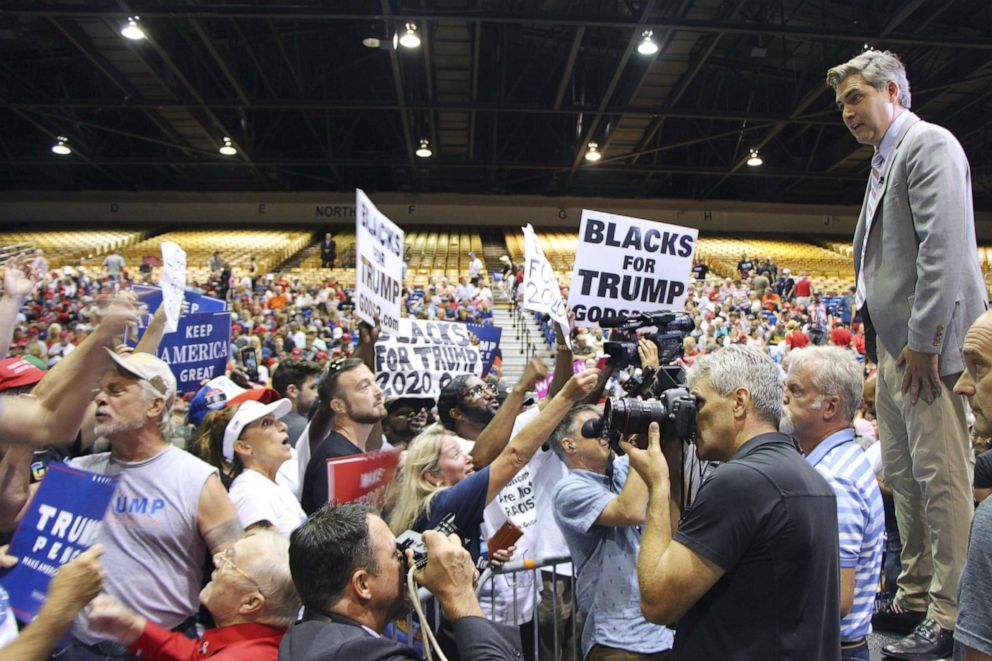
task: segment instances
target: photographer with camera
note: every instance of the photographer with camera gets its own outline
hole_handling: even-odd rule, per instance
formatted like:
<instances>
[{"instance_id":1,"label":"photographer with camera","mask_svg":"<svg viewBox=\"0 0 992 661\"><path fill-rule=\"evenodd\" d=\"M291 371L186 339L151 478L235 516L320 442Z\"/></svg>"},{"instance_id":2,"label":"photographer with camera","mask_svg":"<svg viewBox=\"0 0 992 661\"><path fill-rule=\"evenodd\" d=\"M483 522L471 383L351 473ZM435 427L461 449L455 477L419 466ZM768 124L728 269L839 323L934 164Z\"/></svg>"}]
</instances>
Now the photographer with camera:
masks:
<instances>
[{"instance_id":1,"label":"photographer with camera","mask_svg":"<svg viewBox=\"0 0 992 661\"><path fill-rule=\"evenodd\" d=\"M414 558L410 550L405 557L397 550L396 539L385 522L367 504L351 503L317 510L291 537L289 554L291 575L305 607L303 619L291 628L280 644L279 661L392 661L422 658L409 646L381 637L386 624L409 611L412 603L405 584L406 573ZM447 536L428 530L423 536L428 558L425 568L415 574L416 581L437 597L448 621L452 622L460 657L477 661L502 661L521 658L517 629L492 623L484 618L474 591L475 566L455 535Z\"/></svg>"},{"instance_id":2,"label":"photographer with camera","mask_svg":"<svg viewBox=\"0 0 992 661\"><path fill-rule=\"evenodd\" d=\"M669 629L647 622L638 611L640 595L636 578L636 563L641 540L638 527L644 523L648 489L638 473L630 473L627 458L614 459L611 448L600 434L591 431L599 417L599 408L589 405L578 405L570 410L553 434L550 442L553 450L569 469L569 474L556 485L553 497L555 518L567 541L577 572L577 605L584 621L581 637L582 658L588 661L605 661L619 659L669 659L673 636ZM641 337L638 343L638 353L642 367L658 366L658 349L653 341Z\"/></svg>"},{"instance_id":3,"label":"photographer with camera","mask_svg":"<svg viewBox=\"0 0 992 661\"><path fill-rule=\"evenodd\" d=\"M769 356L751 347L734 345L697 359L687 377L695 403L696 454L700 459L724 462L704 480L693 503L678 518L680 489L672 478L681 472L677 451L662 452L658 422L667 427L670 416L658 416L650 426L648 450L623 443L631 465L648 485L649 501L637 565L642 612L649 621L676 626L673 659L724 659L765 661L774 658L837 661L840 657L840 640L837 506L834 491L777 428L783 415L784 388L779 370ZM681 441L666 429L666 451Z\"/></svg>"}]
</instances>

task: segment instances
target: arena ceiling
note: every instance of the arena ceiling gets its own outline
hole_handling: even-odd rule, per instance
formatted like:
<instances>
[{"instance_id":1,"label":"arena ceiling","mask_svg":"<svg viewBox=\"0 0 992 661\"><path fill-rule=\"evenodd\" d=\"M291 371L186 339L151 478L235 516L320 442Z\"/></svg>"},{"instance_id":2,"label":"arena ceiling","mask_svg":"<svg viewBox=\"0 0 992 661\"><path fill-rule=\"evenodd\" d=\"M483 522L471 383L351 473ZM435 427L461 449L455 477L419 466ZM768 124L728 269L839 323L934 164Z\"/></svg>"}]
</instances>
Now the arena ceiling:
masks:
<instances>
[{"instance_id":1,"label":"arena ceiling","mask_svg":"<svg viewBox=\"0 0 992 661\"><path fill-rule=\"evenodd\" d=\"M898 51L909 68L915 112L955 132L971 159L977 207L992 210L992 2L985 0L386 0L354 2L327 0L185 0L23 0L0 3L0 189L15 190L346 191L358 186L373 191L679 198L811 203L861 203L870 153L843 128L824 80L825 70L870 46ZM392 45L410 21L423 42L418 49ZM135 15L148 38L134 41L123 38L119 30ZM50 152L58 136L66 136L73 153L63 157ZM659 50L647 56L637 48L649 29ZM590 141L603 156L596 164L584 159ZM227 136L238 153L231 157L217 153ZM764 165L747 166L750 149L757 149ZM417 157L421 139L429 141L431 158Z\"/></svg>"}]
</instances>

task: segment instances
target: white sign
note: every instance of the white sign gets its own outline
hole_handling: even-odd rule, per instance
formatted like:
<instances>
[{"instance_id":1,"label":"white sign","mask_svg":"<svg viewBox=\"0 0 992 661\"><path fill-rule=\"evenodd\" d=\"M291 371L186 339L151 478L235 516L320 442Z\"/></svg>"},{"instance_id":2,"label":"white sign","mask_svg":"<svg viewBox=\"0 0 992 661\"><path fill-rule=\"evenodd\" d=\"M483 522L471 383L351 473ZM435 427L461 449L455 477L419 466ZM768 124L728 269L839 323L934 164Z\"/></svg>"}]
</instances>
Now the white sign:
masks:
<instances>
[{"instance_id":1,"label":"white sign","mask_svg":"<svg viewBox=\"0 0 992 661\"><path fill-rule=\"evenodd\" d=\"M464 324L436 321L425 321L405 318L400 320L398 333L382 332L375 346L375 363L376 381L386 397L404 395L431 397L436 398L442 388L453 378L461 374L481 375L483 366L482 356L478 344L478 340Z\"/></svg>"},{"instance_id":2,"label":"white sign","mask_svg":"<svg viewBox=\"0 0 992 661\"><path fill-rule=\"evenodd\" d=\"M173 242L162 242L161 247L163 267L161 277L161 285L164 309L166 320L165 331L171 333L177 330L183 302L186 283L186 254L180 246Z\"/></svg>"},{"instance_id":3,"label":"white sign","mask_svg":"<svg viewBox=\"0 0 992 661\"><path fill-rule=\"evenodd\" d=\"M698 233L695 229L583 209L574 269L568 301L578 326L596 327L603 318L625 317L633 312L681 311L684 305Z\"/></svg>"},{"instance_id":4,"label":"white sign","mask_svg":"<svg viewBox=\"0 0 992 661\"><path fill-rule=\"evenodd\" d=\"M356 310L360 318L370 324L374 324L377 317L382 329L397 332L401 316L403 273L404 232L376 208L361 189L356 189L356 279L355 296Z\"/></svg>"},{"instance_id":5,"label":"white sign","mask_svg":"<svg viewBox=\"0 0 992 661\"><path fill-rule=\"evenodd\" d=\"M569 323L566 308L561 296L560 286L555 273L547 259L532 226L529 224L523 228L525 240L524 276L523 291L523 307L534 312L549 314L561 329L567 345L571 348Z\"/></svg>"}]
</instances>

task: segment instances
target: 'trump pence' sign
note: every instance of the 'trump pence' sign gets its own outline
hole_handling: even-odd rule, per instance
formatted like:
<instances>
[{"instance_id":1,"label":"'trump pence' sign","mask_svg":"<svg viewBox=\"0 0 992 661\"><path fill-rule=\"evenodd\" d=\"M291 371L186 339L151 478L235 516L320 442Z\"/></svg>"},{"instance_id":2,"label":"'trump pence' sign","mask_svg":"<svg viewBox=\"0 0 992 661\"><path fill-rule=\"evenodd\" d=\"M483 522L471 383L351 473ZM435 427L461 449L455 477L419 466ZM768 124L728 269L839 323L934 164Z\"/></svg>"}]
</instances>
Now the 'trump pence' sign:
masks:
<instances>
[{"instance_id":1,"label":"'trump pence' sign","mask_svg":"<svg viewBox=\"0 0 992 661\"><path fill-rule=\"evenodd\" d=\"M424 321L404 318L400 320L400 329L398 334L382 333L375 346L375 363L376 381L386 396L410 395L436 398L444 386L454 377L463 374L481 375L483 366L482 353L473 335L465 324L446 322Z\"/></svg>"},{"instance_id":2,"label":"'trump pence' sign","mask_svg":"<svg viewBox=\"0 0 992 661\"><path fill-rule=\"evenodd\" d=\"M628 315L632 313L665 310L681 310L684 303L699 230L646 220L587 210L583 210L577 251L569 298L569 305L579 326L597 326L601 319Z\"/></svg>"},{"instance_id":3,"label":"'trump pence' sign","mask_svg":"<svg viewBox=\"0 0 992 661\"><path fill-rule=\"evenodd\" d=\"M355 289L356 309L360 318L370 324L374 324L377 316L383 329L395 332L399 329L403 275L404 232L376 208L361 189L356 189L356 285Z\"/></svg>"}]
</instances>

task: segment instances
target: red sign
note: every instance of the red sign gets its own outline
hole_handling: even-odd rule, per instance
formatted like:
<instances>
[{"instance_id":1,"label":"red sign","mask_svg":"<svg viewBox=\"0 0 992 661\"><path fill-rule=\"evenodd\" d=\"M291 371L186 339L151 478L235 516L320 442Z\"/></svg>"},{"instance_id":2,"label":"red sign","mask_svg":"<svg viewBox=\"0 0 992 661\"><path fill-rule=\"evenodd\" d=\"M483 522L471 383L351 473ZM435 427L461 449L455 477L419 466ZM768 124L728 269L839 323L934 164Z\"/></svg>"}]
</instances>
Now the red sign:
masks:
<instances>
[{"instance_id":1,"label":"red sign","mask_svg":"<svg viewBox=\"0 0 992 661\"><path fill-rule=\"evenodd\" d=\"M395 449L379 452L369 453L327 460L328 499L330 504L340 504L355 501L365 502L378 509L383 508L388 489L394 478L398 468L401 450Z\"/></svg>"}]
</instances>

